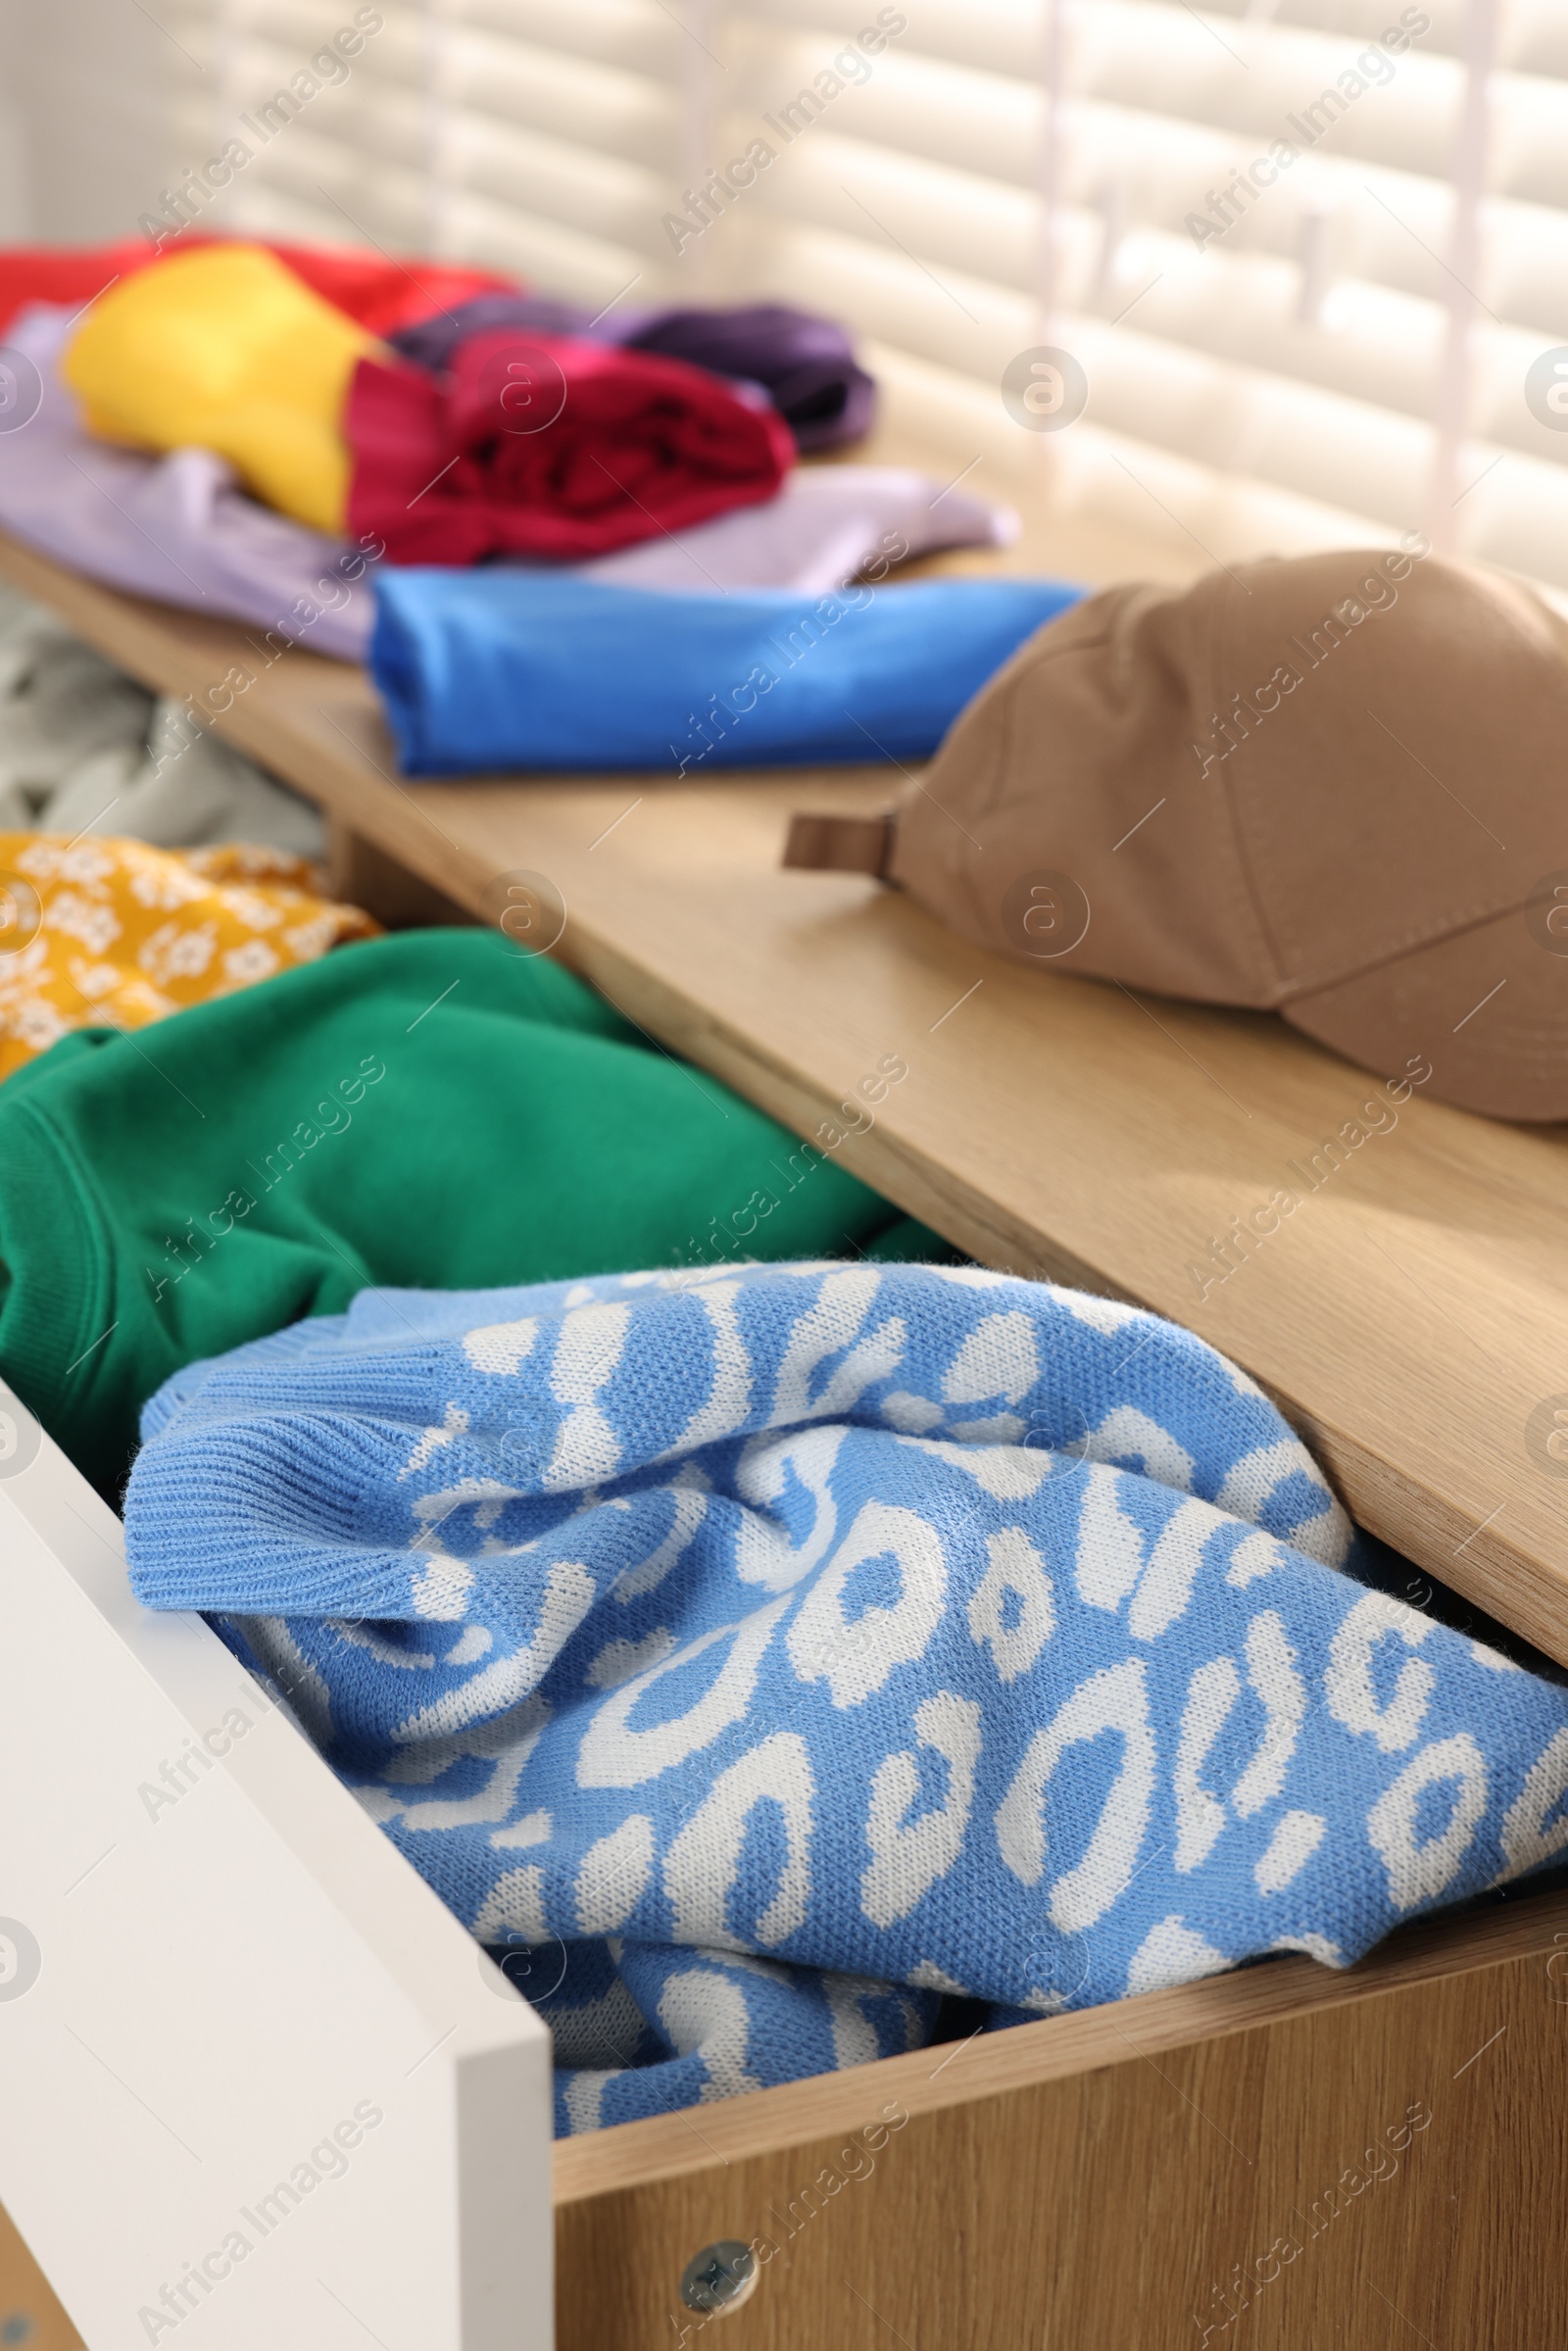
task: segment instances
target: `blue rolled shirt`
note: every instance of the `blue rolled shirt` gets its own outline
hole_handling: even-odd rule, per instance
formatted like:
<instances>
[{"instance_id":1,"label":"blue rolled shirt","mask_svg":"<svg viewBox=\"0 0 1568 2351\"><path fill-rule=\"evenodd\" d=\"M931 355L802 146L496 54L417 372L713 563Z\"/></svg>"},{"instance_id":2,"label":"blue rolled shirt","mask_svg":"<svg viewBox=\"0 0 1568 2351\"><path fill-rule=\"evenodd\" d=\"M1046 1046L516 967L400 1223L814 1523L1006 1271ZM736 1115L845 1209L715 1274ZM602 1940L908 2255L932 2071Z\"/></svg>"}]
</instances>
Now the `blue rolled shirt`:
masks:
<instances>
[{"instance_id":1,"label":"blue rolled shirt","mask_svg":"<svg viewBox=\"0 0 1568 2351\"><path fill-rule=\"evenodd\" d=\"M932 755L960 710L1025 640L1086 593L1075 585L1051 579L947 580L877 588L855 582L823 597L767 589L690 597L494 565L469 570L416 566L386 569L379 582L370 662L406 774L432 775L503 769L632 769L702 773L739 766L918 759Z\"/></svg>"}]
</instances>

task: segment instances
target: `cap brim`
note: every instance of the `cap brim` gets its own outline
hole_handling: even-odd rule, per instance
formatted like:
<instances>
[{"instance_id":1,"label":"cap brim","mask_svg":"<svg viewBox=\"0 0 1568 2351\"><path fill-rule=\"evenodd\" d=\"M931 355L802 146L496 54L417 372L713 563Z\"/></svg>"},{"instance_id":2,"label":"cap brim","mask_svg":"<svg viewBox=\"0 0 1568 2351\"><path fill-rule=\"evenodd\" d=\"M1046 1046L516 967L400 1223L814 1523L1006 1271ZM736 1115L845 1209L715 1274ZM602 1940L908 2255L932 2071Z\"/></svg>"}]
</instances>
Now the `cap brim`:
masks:
<instances>
[{"instance_id":1,"label":"cap brim","mask_svg":"<svg viewBox=\"0 0 1568 2351\"><path fill-rule=\"evenodd\" d=\"M1413 1076L1430 1062L1432 1075L1423 1081L1429 1094L1495 1118L1537 1122L1568 1120L1568 937L1550 946L1538 908L1533 924L1522 910L1506 914L1389 961L1373 970L1280 1005L1283 1016L1309 1035L1384 1077Z\"/></svg>"}]
</instances>

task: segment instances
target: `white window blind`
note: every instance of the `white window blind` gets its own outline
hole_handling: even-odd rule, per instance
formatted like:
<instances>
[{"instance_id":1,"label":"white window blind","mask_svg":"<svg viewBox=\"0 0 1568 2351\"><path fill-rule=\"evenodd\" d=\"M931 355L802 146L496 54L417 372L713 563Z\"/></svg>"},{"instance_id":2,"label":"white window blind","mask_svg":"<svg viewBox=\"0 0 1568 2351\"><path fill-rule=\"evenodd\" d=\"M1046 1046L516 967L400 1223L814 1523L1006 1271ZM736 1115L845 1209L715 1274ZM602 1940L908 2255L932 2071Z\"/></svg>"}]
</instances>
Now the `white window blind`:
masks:
<instances>
[{"instance_id":1,"label":"white window blind","mask_svg":"<svg viewBox=\"0 0 1568 2351\"><path fill-rule=\"evenodd\" d=\"M487 263L593 302L775 296L838 315L859 332L902 438L1021 473L1047 466L1058 497L1227 560L1426 527L1436 542L1568 588L1568 10L1557 0L903 0L897 8L804 0L380 0L383 22L340 79L306 97L207 208L216 225L357 240ZM177 22L208 44L206 138L224 138L299 74L355 12L344 0L181 0ZM1040 345L1065 349L1088 378L1087 406L1066 430L1025 431L1003 404L1007 366Z\"/></svg>"}]
</instances>

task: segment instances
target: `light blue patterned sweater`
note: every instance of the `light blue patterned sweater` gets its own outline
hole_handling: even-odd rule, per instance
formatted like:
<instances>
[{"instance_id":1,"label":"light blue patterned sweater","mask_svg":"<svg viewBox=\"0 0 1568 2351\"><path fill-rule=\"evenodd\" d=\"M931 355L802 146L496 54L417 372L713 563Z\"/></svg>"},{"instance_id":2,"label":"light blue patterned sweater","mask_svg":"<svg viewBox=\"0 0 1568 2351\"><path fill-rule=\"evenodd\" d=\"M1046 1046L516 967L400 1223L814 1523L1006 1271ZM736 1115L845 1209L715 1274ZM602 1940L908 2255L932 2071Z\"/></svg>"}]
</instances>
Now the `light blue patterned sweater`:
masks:
<instances>
[{"instance_id":1,"label":"light blue patterned sweater","mask_svg":"<svg viewBox=\"0 0 1568 2351\"><path fill-rule=\"evenodd\" d=\"M1159 1319L1091 1297L971 1270L811 1264L646 1274L481 1294L364 1293L346 1316L315 1319L172 1378L148 1406L125 1511L133 1587L153 1606L201 1609L270 1678L373 1818L484 1944L527 1947L525 1983L557 2032L559 2129L571 2131L855 2063L920 2042L945 1990L994 2003L999 2021L1114 1999L1289 1949L1347 1966L1402 1918L1534 1868L1568 1844L1568 1692L1353 1579L1352 1532L1313 1462L1258 1390L1209 1347Z\"/></svg>"}]
</instances>

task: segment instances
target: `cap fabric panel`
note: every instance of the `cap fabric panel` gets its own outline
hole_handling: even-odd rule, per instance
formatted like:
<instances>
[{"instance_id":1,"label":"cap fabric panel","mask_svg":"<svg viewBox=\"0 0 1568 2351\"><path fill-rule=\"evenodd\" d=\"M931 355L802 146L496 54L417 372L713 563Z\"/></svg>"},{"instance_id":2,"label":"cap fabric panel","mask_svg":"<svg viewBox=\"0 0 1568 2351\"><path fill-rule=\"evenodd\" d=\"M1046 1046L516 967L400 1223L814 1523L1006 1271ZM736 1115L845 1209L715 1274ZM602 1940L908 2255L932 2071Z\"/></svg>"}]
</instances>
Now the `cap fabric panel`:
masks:
<instances>
[{"instance_id":1,"label":"cap fabric panel","mask_svg":"<svg viewBox=\"0 0 1568 2351\"><path fill-rule=\"evenodd\" d=\"M1195 655L1203 622L1196 592L1136 585L1103 592L1038 631L956 722L929 771L902 802L891 873L951 926L1000 953L1162 992L1246 1005L1273 1001L1273 966L1237 844L1225 784L1193 759ZM1025 929L1031 876L1064 878L1087 900L1088 923L1079 942L1062 949L1058 935Z\"/></svg>"},{"instance_id":2,"label":"cap fabric panel","mask_svg":"<svg viewBox=\"0 0 1568 2351\"><path fill-rule=\"evenodd\" d=\"M1388 961L1374 970L1291 1002L1283 1010L1292 1024L1383 1076L1402 1076L1423 1062L1431 1064L1426 1091L1493 1117L1537 1122L1568 1119L1568 955L1544 946L1523 911L1513 911Z\"/></svg>"},{"instance_id":3,"label":"cap fabric panel","mask_svg":"<svg viewBox=\"0 0 1568 2351\"><path fill-rule=\"evenodd\" d=\"M1568 770L1568 630L1533 593L1499 577L1431 559L1347 553L1244 567L1245 588L1227 583L1225 625L1216 653L1220 700L1231 709L1236 744L1214 747L1278 958L1279 1002L1327 986L1411 948L1522 906L1544 868L1568 864L1562 782Z\"/></svg>"}]
</instances>

